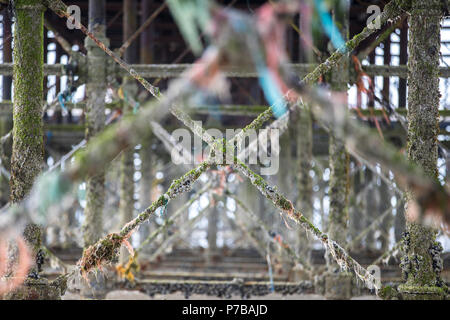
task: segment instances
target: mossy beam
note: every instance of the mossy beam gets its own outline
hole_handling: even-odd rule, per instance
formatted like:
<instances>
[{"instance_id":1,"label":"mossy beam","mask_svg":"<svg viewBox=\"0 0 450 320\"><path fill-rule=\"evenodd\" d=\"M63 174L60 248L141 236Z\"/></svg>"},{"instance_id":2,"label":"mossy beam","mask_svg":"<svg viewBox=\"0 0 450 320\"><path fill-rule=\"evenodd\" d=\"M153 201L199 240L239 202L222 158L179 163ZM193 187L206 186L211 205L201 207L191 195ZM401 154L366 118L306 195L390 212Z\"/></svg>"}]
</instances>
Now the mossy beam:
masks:
<instances>
[{"instance_id":1,"label":"mossy beam","mask_svg":"<svg viewBox=\"0 0 450 320\"><path fill-rule=\"evenodd\" d=\"M176 64L172 65L156 64L140 64L138 65L130 65L131 68L143 78L154 78L158 77L165 78L178 78L192 66L192 64ZM366 65L361 68L370 76L397 77L406 79L408 74L407 65L392 66L388 65ZM236 69L225 66L222 70L226 77L241 78L257 78L259 74L255 71L248 71L244 69ZM304 77L308 75L308 70L319 66L316 64L302 64L295 63L282 66L290 70L299 77ZM64 64L44 64L44 75L49 75L64 76L66 72ZM0 63L0 74L8 76L13 74L13 63ZM439 75L443 78L450 78L450 67L439 67ZM117 76L122 77L130 75L125 69L121 69ZM119 68L119 66L115 66L112 68Z\"/></svg>"},{"instance_id":2,"label":"mossy beam","mask_svg":"<svg viewBox=\"0 0 450 320\"><path fill-rule=\"evenodd\" d=\"M42 112L43 83L44 77L43 69L44 55L43 25L45 8L40 0L19 0L14 3L15 22L14 35L14 91L13 114L13 142L11 163L10 196L10 203L18 203L24 199L30 191L36 178L41 172L44 160L44 150ZM42 231L38 225L28 224L24 231L24 237L33 252L33 257L37 257L41 244ZM36 274L40 270L33 265L31 272Z\"/></svg>"},{"instance_id":3,"label":"mossy beam","mask_svg":"<svg viewBox=\"0 0 450 320\"><path fill-rule=\"evenodd\" d=\"M159 197L152 205L130 222L123 227L120 232L120 236L124 237L128 235L136 228L145 221L155 212L157 208L167 205L169 201L173 199L183 192L189 191L193 183L200 177L202 173L206 172L213 163L208 160L203 162L196 168L188 172L179 179L173 181L167 192Z\"/></svg>"},{"instance_id":4,"label":"mossy beam","mask_svg":"<svg viewBox=\"0 0 450 320\"><path fill-rule=\"evenodd\" d=\"M93 175L100 171L106 163L112 160L124 149L138 144L143 136L147 134L149 130L149 121L153 119L156 123L164 118L173 102L174 98L170 98L170 94L159 101L151 101L144 107L140 110L138 115L127 115L118 123L109 126L100 134L91 140L85 149L81 150L75 154L75 162L64 173L65 178L73 181L82 179L88 175Z\"/></svg>"},{"instance_id":5,"label":"mossy beam","mask_svg":"<svg viewBox=\"0 0 450 320\"><path fill-rule=\"evenodd\" d=\"M410 28L408 47L409 51L408 68L409 73L408 80L408 158L423 169L424 173L433 180L437 181L438 175L437 161L438 157L438 150L437 137L439 130L439 115L438 110L440 101L439 84L440 43L441 39L440 35L441 21L443 13L441 9L441 0L422 1L412 0L412 9L409 21ZM407 230L403 240L405 253L401 265L406 282L398 288L405 299L421 299L425 293L429 293L434 299L443 298L447 289L440 276L443 267L440 255L443 247L436 240L437 230L418 224L414 217L417 211L411 203L417 195L413 190L408 190L407 195L406 215Z\"/></svg>"},{"instance_id":6,"label":"mossy beam","mask_svg":"<svg viewBox=\"0 0 450 320\"><path fill-rule=\"evenodd\" d=\"M131 68L142 77L149 78L161 77L162 78L178 78L192 66L192 64L178 64L172 65L156 64L140 65L130 65ZM408 75L408 70L406 65L390 66L392 65L366 65L361 68L370 76L397 77L406 79ZM257 71L247 71L244 69L235 69L224 66L222 71L226 77L253 78L259 77ZM316 64L300 64L295 63L282 65L286 68L290 70L299 77L304 77L310 74L306 71L319 66ZM65 68L65 64L44 64L44 75L51 75L62 76L66 74ZM0 63L0 75L13 75L13 63ZM439 67L439 75L443 78L450 78L450 67ZM122 77L130 75L125 69L121 69L117 76ZM120 68L120 66L114 66L114 68Z\"/></svg>"},{"instance_id":7,"label":"mossy beam","mask_svg":"<svg viewBox=\"0 0 450 320\"><path fill-rule=\"evenodd\" d=\"M241 116L253 117L258 116L263 112L267 110L271 106L257 105L217 105L214 110L211 110L209 106L186 106L186 110L193 114L202 115ZM383 117L384 115L383 110L378 109L371 111L366 109L357 111L353 109L349 111L356 115L360 115L367 117L374 115L376 117ZM12 113L12 102L8 101L0 101L0 116L6 116ZM406 107L401 109L393 110L393 115L407 127L406 121L403 121L403 116L406 116L407 111ZM67 109L85 109L86 105L84 102L74 103L69 102L65 104ZM122 101L117 100L110 103L106 103L104 107L114 110L122 108ZM439 110L439 114L440 118L450 117L450 110L447 109L443 110ZM444 135L448 132L441 130L440 134ZM50 107L57 106L52 103Z\"/></svg>"},{"instance_id":8,"label":"mossy beam","mask_svg":"<svg viewBox=\"0 0 450 320\"><path fill-rule=\"evenodd\" d=\"M11 164L11 178L10 183L11 189L10 202L16 204L24 200L28 195L35 180L42 170L44 158L43 121L42 123L44 68L44 15L45 7L40 0L15 0L12 6L15 18L14 39L14 75L13 142ZM4 299L23 299L27 300L58 299L64 290L62 284L50 283L45 279L39 278L38 274L41 270L41 259L42 232L41 227L35 224L29 223L24 227L23 236L31 251L32 263L28 278L24 280L26 285L6 294Z\"/></svg>"},{"instance_id":9,"label":"mossy beam","mask_svg":"<svg viewBox=\"0 0 450 320\"><path fill-rule=\"evenodd\" d=\"M339 265L344 269L353 273L368 286L376 286L376 281L374 277L348 254L342 247L330 238L313 224L299 211L294 208L293 204L277 191L275 187L270 186L262 177L252 171L243 163L236 158L234 167L246 176L257 189L270 201L286 215L322 242L322 243Z\"/></svg>"},{"instance_id":10,"label":"mossy beam","mask_svg":"<svg viewBox=\"0 0 450 320\"><path fill-rule=\"evenodd\" d=\"M246 133L250 130L257 130L262 127L264 123L272 118L273 116L272 108L268 108L263 112L255 119L248 125L239 132L233 139L228 142L232 144L236 141L237 144L240 144L242 140Z\"/></svg>"},{"instance_id":11,"label":"mossy beam","mask_svg":"<svg viewBox=\"0 0 450 320\"><path fill-rule=\"evenodd\" d=\"M65 75L64 65L62 64L45 64L43 65L44 69L44 75L50 75L61 76ZM0 63L0 73L1 75L10 76L14 74L14 67L13 63Z\"/></svg>"}]
</instances>

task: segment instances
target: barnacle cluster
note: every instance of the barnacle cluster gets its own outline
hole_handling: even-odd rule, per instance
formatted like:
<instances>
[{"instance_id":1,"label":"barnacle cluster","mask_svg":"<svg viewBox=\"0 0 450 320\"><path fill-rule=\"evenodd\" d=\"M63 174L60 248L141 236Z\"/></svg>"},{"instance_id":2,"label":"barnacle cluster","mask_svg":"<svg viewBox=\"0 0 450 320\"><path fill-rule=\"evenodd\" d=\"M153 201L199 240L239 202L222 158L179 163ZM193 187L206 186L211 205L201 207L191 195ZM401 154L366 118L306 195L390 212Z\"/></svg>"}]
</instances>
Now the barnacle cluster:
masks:
<instances>
[{"instance_id":1,"label":"barnacle cluster","mask_svg":"<svg viewBox=\"0 0 450 320\"><path fill-rule=\"evenodd\" d=\"M432 258L432 264L433 270L436 274L436 286L441 287L446 286L440 276L441 271L442 273L443 267L443 261L441 257L441 254L443 250L443 248L440 242L436 241L431 245L430 249L429 247L429 252Z\"/></svg>"},{"instance_id":2,"label":"barnacle cluster","mask_svg":"<svg viewBox=\"0 0 450 320\"><path fill-rule=\"evenodd\" d=\"M405 253L405 255L401 258L400 267L402 271L402 276L404 281L408 280L409 275L411 272L411 262L408 255L410 246L410 241L411 241L409 232L405 231L402 236L402 249Z\"/></svg>"},{"instance_id":3,"label":"barnacle cluster","mask_svg":"<svg viewBox=\"0 0 450 320\"><path fill-rule=\"evenodd\" d=\"M161 294L165 295L177 292L182 292L187 300L192 294L200 294L230 299L234 295L239 295L242 299L247 299L253 296L263 296L272 292L272 288L270 284L263 283L259 284L251 283L251 284L240 281L234 281L227 283L213 283L215 282L194 283L184 282L186 283L166 282L150 282L141 284L141 288L149 295L153 297L156 294ZM273 286L274 292L284 295L300 294L313 292L313 284L309 281L301 281L303 282L293 284L281 283L275 283Z\"/></svg>"},{"instance_id":4,"label":"barnacle cluster","mask_svg":"<svg viewBox=\"0 0 450 320\"><path fill-rule=\"evenodd\" d=\"M407 255L406 255L401 258L401 260L400 267L402 271L402 276L404 281L406 281L411 271L411 266L409 258Z\"/></svg>"}]
</instances>

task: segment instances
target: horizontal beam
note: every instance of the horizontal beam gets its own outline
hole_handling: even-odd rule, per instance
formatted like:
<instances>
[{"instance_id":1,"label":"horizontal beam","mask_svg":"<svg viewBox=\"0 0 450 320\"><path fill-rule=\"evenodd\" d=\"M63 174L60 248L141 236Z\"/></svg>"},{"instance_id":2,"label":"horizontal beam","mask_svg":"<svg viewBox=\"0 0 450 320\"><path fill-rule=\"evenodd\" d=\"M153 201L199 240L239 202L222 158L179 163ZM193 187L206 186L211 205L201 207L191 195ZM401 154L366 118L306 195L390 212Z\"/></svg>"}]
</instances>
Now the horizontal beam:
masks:
<instances>
[{"instance_id":1,"label":"horizontal beam","mask_svg":"<svg viewBox=\"0 0 450 320\"><path fill-rule=\"evenodd\" d=\"M132 66L138 73L147 78L173 78L178 77L189 68L193 65L191 64L156 64L152 65L134 65ZM373 65L363 66L363 70L370 76L377 76L390 77L397 76L406 79L408 74L407 65L395 66ZM229 67L224 70L227 77L244 78L255 78L259 76L255 69L248 68L248 69L240 67ZM299 77L303 77L310 73L318 65L312 64L288 64L289 68ZM440 76L444 78L450 78L450 68L444 67L440 67ZM119 74L123 76L127 75L126 70L120 69Z\"/></svg>"},{"instance_id":2,"label":"horizontal beam","mask_svg":"<svg viewBox=\"0 0 450 320\"><path fill-rule=\"evenodd\" d=\"M173 78L178 77L193 64L153 64L147 65L139 64L137 65L132 65L132 68L141 75L146 78ZM369 65L367 66L363 66L364 71L371 76L376 76L391 77L395 76L406 79L408 74L407 65L396 66L374 65ZM252 68L234 67L230 67L224 70L227 77L246 78L254 78L258 77L256 70ZM315 69L316 64L288 64L288 69L293 70L297 76L301 77L305 76ZM444 67L440 67L440 76L444 78L450 78L450 68ZM117 73L121 76L127 75L126 71L117 67Z\"/></svg>"},{"instance_id":3,"label":"horizontal beam","mask_svg":"<svg viewBox=\"0 0 450 320\"><path fill-rule=\"evenodd\" d=\"M193 64L137 64L131 66L136 72L145 78L174 78L178 77L189 68ZM394 76L406 79L408 72L406 65L396 66L374 65L363 66L364 71L371 76L395 77ZM228 67L224 72L228 77L243 78L255 78L259 75L253 68L233 67ZM294 71L299 77L303 77L313 70L318 65L314 64L288 64L288 68ZM52 75L60 76L65 75L65 65L61 64L44 64L44 72L45 76ZM0 66L0 75L13 75L13 63L2 63ZM446 67L440 67L440 76L444 78L450 78L450 68ZM114 72L119 76L125 76L129 73L114 64Z\"/></svg>"},{"instance_id":4,"label":"horizontal beam","mask_svg":"<svg viewBox=\"0 0 450 320\"><path fill-rule=\"evenodd\" d=\"M132 68L141 75L146 78L175 78L180 76L184 72L192 66L192 64L150 64L148 65L139 64L135 65L132 65ZM227 77L242 78L254 78L258 77L258 74L254 68L232 67L232 66L225 69L224 71ZM289 66L294 70L297 75L304 76L314 70L315 64L290 64ZM126 71L117 67L116 68L118 75L123 76L127 75Z\"/></svg>"},{"instance_id":5,"label":"horizontal beam","mask_svg":"<svg viewBox=\"0 0 450 320\"><path fill-rule=\"evenodd\" d=\"M44 74L45 76L52 75L60 76L65 75L65 65L63 64L45 64L44 67ZM7 76L13 76L13 63L1 63L0 66L0 75Z\"/></svg>"},{"instance_id":6,"label":"horizontal beam","mask_svg":"<svg viewBox=\"0 0 450 320\"><path fill-rule=\"evenodd\" d=\"M370 76L375 76L392 77L396 76L403 79L407 79L408 74L408 70L406 65L395 66L379 65L366 65L368 66L363 66L363 70ZM446 67L440 67L440 77L445 78L450 78L450 68Z\"/></svg>"},{"instance_id":7,"label":"horizontal beam","mask_svg":"<svg viewBox=\"0 0 450 320\"><path fill-rule=\"evenodd\" d=\"M243 116L254 117L265 111L270 106L260 105L213 105L209 106L198 106L189 108L189 111L199 115L212 115L235 116ZM2 101L0 104L0 116L8 116L12 114L12 105L11 101ZM85 109L86 105L84 102L76 103L66 102L65 107L69 109L79 108L80 109ZM122 105L118 102L112 102L105 105L106 108L113 109L120 108ZM438 111L441 118L450 117L450 109L446 109ZM357 113L367 117L372 116L372 113L366 109L362 109ZM399 115L407 116L407 108L397 108L396 111ZM372 111L374 116L379 117L384 117L384 114L379 108Z\"/></svg>"}]
</instances>

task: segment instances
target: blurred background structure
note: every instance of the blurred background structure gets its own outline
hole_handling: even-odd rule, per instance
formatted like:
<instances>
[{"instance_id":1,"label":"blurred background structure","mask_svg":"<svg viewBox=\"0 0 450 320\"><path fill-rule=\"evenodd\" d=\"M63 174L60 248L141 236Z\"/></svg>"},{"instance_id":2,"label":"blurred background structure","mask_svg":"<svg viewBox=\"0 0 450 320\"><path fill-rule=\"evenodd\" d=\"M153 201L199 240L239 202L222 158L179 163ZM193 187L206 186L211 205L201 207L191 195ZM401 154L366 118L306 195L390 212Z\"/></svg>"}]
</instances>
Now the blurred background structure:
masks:
<instances>
[{"instance_id":1,"label":"blurred background structure","mask_svg":"<svg viewBox=\"0 0 450 320\"><path fill-rule=\"evenodd\" d=\"M336 282L337 289L330 288L324 276L330 267L322 245L283 217L245 178L224 166L200 178L201 183L156 213L142 228L131 236L130 243L139 253L136 260L129 260L129 253L122 249L120 260L105 272L117 275L107 279L101 290L89 292L69 288L69 292L102 298L109 291L122 288L138 290L151 295L182 291L187 297L196 292L208 295L239 295L246 297L271 293L292 294L318 294L333 298L346 298L374 293L353 280ZM72 150L126 114L132 114L151 96L77 29L69 30L64 20L47 9L44 20L44 124L45 164L47 168L69 165ZM75 264L85 248L107 234L115 232L160 197L175 179L192 167L173 164L165 135L182 126L177 119L168 117L159 125L164 129L149 131L142 143L126 151L105 167L102 174L80 184L76 204L62 214L57 223L46 226L43 239L47 252L43 273L50 279L56 278L66 266ZM196 59L180 32L165 1L139 0L84 1L70 1L81 9L81 23L95 31L95 35L117 53L140 74L163 91ZM375 128L384 139L391 142L400 150L406 150L407 133L396 115L406 116L408 107L408 23L406 15L385 25L360 44L353 54L362 59L350 59L342 71L348 73L348 82L341 83L340 91L347 91L349 111L364 125ZM391 172L349 155L348 172L343 188L348 188L346 211L348 215L347 234L339 234L347 251L363 266L380 266L382 285L402 283L400 260L402 253L399 243L405 231L404 197ZM333 205L332 182L336 180L329 135L316 121L308 109L291 113L289 129L280 137L280 162L278 174L264 177L298 207L321 230L332 233L333 221L330 217ZM203 122L204 128L241 128L248 124L269 106L256 74L250 69L229 70L230 104L218 104L214 101L193 111L192 117ZM327 36L312 18L312 44L302 34L305 18L297 14L288 24L285 35L286 51L300 79L334 52ZM440 100L438 174L442 185L448 184L450 136L450 18L443 19L441 33L441 56ZM12 128L13 25L10 8L5 4L1 12L0 91L0 135L5 136ZM348 40L366 28L368 3L384 7L385 1L365 1L351 0L346 14L333 16L341 30L348 28ZM8 204L11 148L11 139L1 139L0 206ZM267 1L218 1L217 3L252 14ZM440 233L437 238L443 245L443 280L450 282L450 240ZM86 220L86 210L100 211L101 221ZM320 81L323 86L334 86L335 75L327 76ZM83 55L98 58L94 64L84 62ZM88 93L103 90L103 98ZM142 241L153 235L152 239L142 248ZM371 95L364 88L373 83ZM371 80L357 81L362 74Z\"/></svg>"}]
</instances>

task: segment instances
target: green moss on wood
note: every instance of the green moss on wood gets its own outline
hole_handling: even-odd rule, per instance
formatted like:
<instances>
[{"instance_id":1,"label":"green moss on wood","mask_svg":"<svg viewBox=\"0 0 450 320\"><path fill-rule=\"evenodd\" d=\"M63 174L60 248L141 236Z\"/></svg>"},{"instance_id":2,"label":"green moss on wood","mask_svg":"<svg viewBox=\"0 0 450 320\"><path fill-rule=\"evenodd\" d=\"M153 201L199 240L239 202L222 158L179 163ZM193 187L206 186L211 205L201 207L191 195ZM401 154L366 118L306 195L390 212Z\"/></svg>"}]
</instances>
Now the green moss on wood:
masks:
<instances>
[{"instance_id":1,"label":"green moss on wood","mask_svg":"<svg viewBox=\"0 0 450 320\"><path fill-rule=\"evenodd\" d=\"M437 142L439 115L439 63L440 41L440 25L442 14L440 0L432 0L425 2L418 0L411 0L412 8L409 21L410 25L408 73L408 158L414 163L421 167L428 176L436 180L438 175L437 166L438 147ZM439 249L436 245L436 231L411 220L411 207L407 207L406 217L407 221L407 230L403 239L403 246L405 253L401 265L406 283L398 289L406 299L424 299L441 294L443 284L440 278ZM414 198L413 192L408 192L406 199L410 200Z\"/></svg>"},{"instance_id":2,"label":"green moss on wood","mask_svg":"<svg viewBox=\"0 0 450 320\"><path fill-rule=\"evenodd\" d=\"M15 4L15 13L16 19L14 31L14 102L13 119L14 123L13 134L13 148L11 164L11 201L15 203L21 201L31 189L35 179L41 171L43 163L44 148L43 139L42 104L44 75L43 70L44 57L43 44L43 33L44 29L43 18L43 7L40 0L17 0Z\"/></svg>"}]
</instances>

